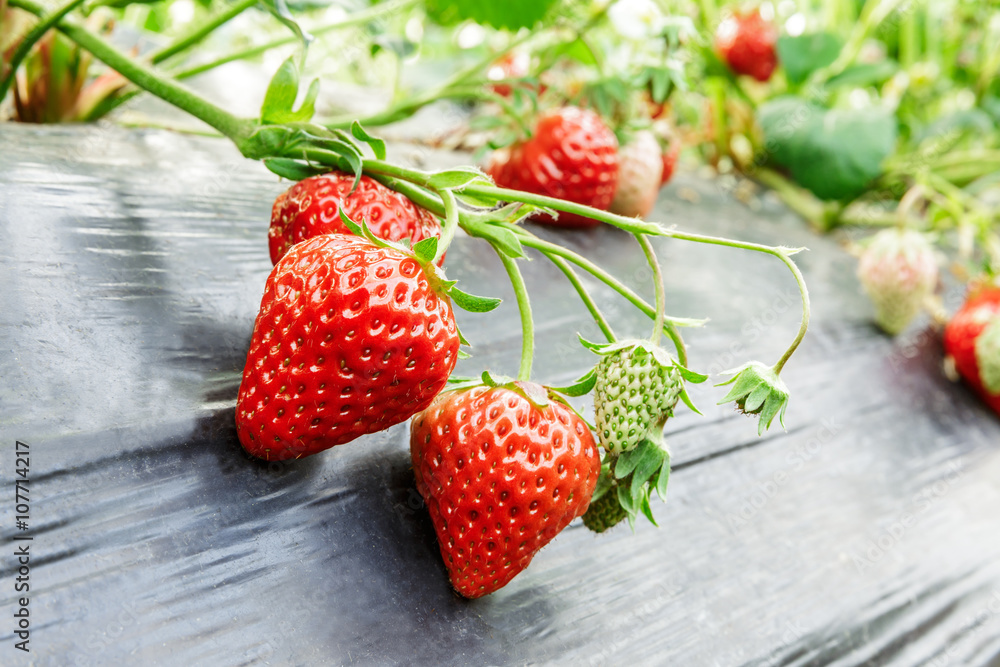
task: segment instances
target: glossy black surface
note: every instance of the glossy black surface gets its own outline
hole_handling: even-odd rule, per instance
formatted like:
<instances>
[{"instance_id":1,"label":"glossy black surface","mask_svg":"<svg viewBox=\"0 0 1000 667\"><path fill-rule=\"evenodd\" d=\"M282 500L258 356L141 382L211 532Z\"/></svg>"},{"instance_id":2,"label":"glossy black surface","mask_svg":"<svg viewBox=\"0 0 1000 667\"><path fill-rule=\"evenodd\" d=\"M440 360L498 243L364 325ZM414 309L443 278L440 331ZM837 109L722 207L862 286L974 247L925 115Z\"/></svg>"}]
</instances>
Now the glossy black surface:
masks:
<instances>
[{"instance_id":1,"label":"glossy black surface","mask_svg":"<svg viewBox=\"0 0 1000 667\"><path fill-rule=\"evenodd\" d=\"M220 141L106 127L31 128L0 126L0 439L3 491L0 664L71 665L420 664L729 665L1000 665L1000 420L940 373L941 352L934 332L919 325L895 342L874 331L849 258L832 239L817 237L768 197L756 213L728 195L724 184L684 175L662 194L655 219L694 230L813 249L799 256L815 302L813 331L783 376L793 393L786 424L759 439L752 421L715 405L723 390L703 386L691 391L705 417L684 410L667 427L676 465L667 504L653 504L661 529L643 523L595 537L576 522L536 557L531 567L498 594L470 603L451 593L428 518L415 492L404 425L302 461L266 464L246 458L235 439L233 407L256 308L270 267L265 236L272 198L286 186ZM693 369L718 372L755 358L774 361L797 328L798 296L788 271L772 258L663 240L656 243L667 273L669 310L675 315L713 318L708 327L687 333ZM537 380L563 385L595 360L575 342L576 333L599 338L558 271L540 259L525 266L538 321ZM13 650L14 560L13 450L15 438L31 446L31 655ZM520 342L515 308L510 300L493 314L459 316L476 356L464 363L468 374L486 367L514 374ZM586 254L649 293L640 253L631 238L610 228L581 233L540 231ZM511 296L493 251L478 241L459 237L448 254L447 272L472 293ZM649 321L595 285L619 333L646 336ZM434 167L468 158L396 145L396 158L420 157Z\"/></svg>"}]
</instances>

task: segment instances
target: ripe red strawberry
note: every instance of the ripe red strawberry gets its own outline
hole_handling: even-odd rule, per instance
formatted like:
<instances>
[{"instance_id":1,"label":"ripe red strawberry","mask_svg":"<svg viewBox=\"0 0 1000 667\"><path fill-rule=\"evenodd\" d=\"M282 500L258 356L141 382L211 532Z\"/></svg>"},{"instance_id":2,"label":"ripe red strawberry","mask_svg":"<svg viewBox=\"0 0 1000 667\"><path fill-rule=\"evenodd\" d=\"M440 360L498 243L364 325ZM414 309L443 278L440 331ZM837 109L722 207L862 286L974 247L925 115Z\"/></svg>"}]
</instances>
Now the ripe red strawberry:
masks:
<instances>
[{"instance_id":1,"label":"ripe red strawberry","mask_svg":"<svg viewBox=\"0 0 1000 667\"><path fill-rule=\"evenodd\" d=\"M629 217L644 217L651 211L656 200L661 183L663 164L662 151L654 134L648 130L643 130L634 134L630 141L618 151L619 169L617 187L609 210L614 213Z\"/></svg>"},{"instance_id":2,"label":"ripe red strawberry","mask_svg":"<svg viewBox=\"0 0 1000 667\"><path fill-rule=\"evenodd\" d=\"M540 408L520 391L528 382L504 386L475 388L442 393L428 408L414 418L411 430L411 454L417 487L428 506L442 554L454 588L465 597L476 598L498 590L529 565L533 555L587 509L602 467L596 445L586 424L569 408L553 399ZM536 385L531 390L545 391Z\"/></svg>"},{"instance_id":3,"label":"ripe red strawberry","mask_svg":"<svg viewBox=\"0 0 1000 667\"><path fill-rule=\"evenodd\" d=\"M944 349L949 361L962 378L980 394L993 410L1000 414L1000 378L997 373L1000 366L1000 286L985 286L971 291L965 303L948 324L944 333Z\"/></svg>"},{"instance_id":4,"label":"ripe red strawberry","mask_svg":"<svg viewBox=\"0 0 1000 667\"><path fill-rule=\"evenodd\" d=\"M669 147L662 151L661 157L662 163L662 169L660 187L666 185L671 179L674 173L679 156L681 147L679 141L674 138Z\"/></svg>"},{"instance_id":5,"label":"ripe red strawberry","mask_svg":"<svg viewBox=\"0 0 1000 667\"><path fill-rule=\"evenodd\" d=\"M763 19L758 10L747 13L735 12L725 18L718 27L715 36L715 49L735 73L749 75L760 81L767 81L771 76L778 63L775 47L777 39L777 30L772 23Z\"/></svg>"},{"instance_id":6,"label":"ripe red strawberry","mask_svg":"<svg viewBox=\"0 0 1000 667\"><path fill-rule=\"evenodd\" d=\"M357 188L351 192L354 181L354 175L336 171L328 174L307 178L295 184L276 199L272 211L271 223L268 235L271 260L274 264L295 244L318 235L331 233L350 234L350 230L340 221L339 212L341 205L349 218L359 224L364 220L377 237L392 241L411 240L413 244L427 237L441 235L440 223L434 216L405 197L367 176L362 176Z\"/></svg>"},{"instance_id":7,"label":"ripe red strawberry","mask_svg":"<svg viewBox=\"0 0 1000 667\"><path fill-rule=\"evenodd\" d=\"M268 278L254 328L236 406L236 424L240 442L250 454L271 461L306 456L396 424L425 408L445 385L458 357L459 339L449 298L434 291L439 279L429 276L414 257L396 249L380 247L359 236L335 234L319 236L294 246L279 261Z\"/></svg>"},{"instance_id":8,"label":"ripe red strawberry","mask_svg":"<svg viewBox=\"0 0 1000 667\"><path fill-rule=\"evenodd\" d=\"M617 141L614 134L595 112L575 107L563 107L548 111L538 119L533 136L528 140L495 152L488 167L488 172L498 186L552 197L607 210L614 196L618 175ZM572 214L560 213L557 221L548 216L538 216L535 221L564 226L584 227L597 225L599 221Z\"/></svg>"}]
</instances>

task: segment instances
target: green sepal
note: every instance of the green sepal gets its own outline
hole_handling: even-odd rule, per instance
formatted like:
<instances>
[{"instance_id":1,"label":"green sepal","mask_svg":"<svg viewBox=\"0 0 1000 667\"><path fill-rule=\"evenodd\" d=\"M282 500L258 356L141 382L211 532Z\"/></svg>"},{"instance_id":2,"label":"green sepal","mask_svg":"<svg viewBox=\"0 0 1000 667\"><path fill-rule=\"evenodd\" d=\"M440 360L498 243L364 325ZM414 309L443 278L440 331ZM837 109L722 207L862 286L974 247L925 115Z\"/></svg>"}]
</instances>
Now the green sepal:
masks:
<instances>
[{"instance_id":1,"label":"green sepal","mask_svg":"<svg viewBox=\"0 0 1000 667\"><path fill-rule=\"evenodd\" d=\"M514 382L514 378L502 375L494 375L487 370L484 370L481 376L482 383L487 386L492 387L498 387L512 384Z\"/></svg>"},{"instance_id":2,"label":"green sepal","mask_svg":"<svg viewBox=\"0 0 1000 667\"><path fill-rule=\"evenodd\" d=\"M283 178L294 181L300 181L313 176L324 174L329 172L329 168L316 166L297 160L289 158L265 158L263 162L266 168L277 175Z\"/></svg>"},{"instance_id":3,"label":"green sepal","mask_svg":"<svg viewBox=\"0 0 1000 667\"><path fill-rule=\"evenodd\" d=\"M1000 395L1000 315L995 315L989 321L979 335L976 337L974 351L982 383L987 393L991 395Z\"/></svg>"},{"instance_id":4,"label":"green sepal","mask_svg":"<svg viewBox=\"0 0 1000 667\"><path fill-rule=\"evenodd\" d=\"M700 416L703 416L703 414L695 405L687 392L686 388L682 387L680 392L679 397L684 404L691 410Z\"/></svg>"},{"instance_id":5,"label":"green sepal","mask_svg":"<svg viewBox=\"0 0 1000 667\"><path fill-rule=\"evenodd\" d=\"M655 486L655 490L661 501L665 501L670 474L670 455L668 451L665 451L665 455Z\"/></svg>"},{"instance_id":6,"label":"green sepal","mask_svg":"<svg viewBox=\"0 0 1000 667\"><path fill-rule=\"evenodd\" d=\"M472 357L472 355L465 351L460 348L457 352L457 358L460 360L464 359L468 359Z\"/></svg>"},{"instance_id":7,"label":"green sepal","mask_svg":"<svg viewBox=\"0 0 1000 667\"><path fill-rule=\"evenodd\" d=\"M611 472L609 463L606 460L602 465L598 480L596 484L594 492L591 498L591 504L603 496L615 485L613 474Z\"/></svg>"},{"instance_id":8,"label":"green sepal","mask_svg":"<svg viewBox=\"0 0 1000 667\"><path fill-rule=\"evenodd\" d=\"M359 122L355 120L351 126L351 133L353 137L368 144L371 148L375 157L379 160L386 160L386 145L384 140L373 136L368 133Z\"/></svg>"},{"instance_id":9,"label":"green sepal","mask_svg":"<svg viewBox=\"0 0 1000 667\"><path fill-rule=\"evenodd\" d=\"M733 385L729 392L718 404L720 405L734 401L740 411L748 415L758 415L758 435L762 435L770 426L775 416L779 417L780 425L784 428L784 415L789 398L789 391L774 369L759 362L749 362L743 366L724 373L734 375L730 379L715 386Z\"/></svg>"},{"instance_id":10,"label":"green sepal","mask_svg":"<svg viewBox=\"0 0 1000 667\"><path fill-rule=\"evenodd\" d=\"M492 311L500 305L502 300L498 298L477 296L465 292L453 286L447 292L451 299L457 306L469 312L480 313Z\"/></svg>"},{"instance_id":11,"label":"green sepal","mask_svg":"<svg viewBox=\"0 0 1000 667\"><path fill-rule=\"evenodd\" d=\"M261 109L261 123L276 124L300 122L305 122L311 119L315 112L315 101L319 91L319 80L315 79L311 82L304 99L298 110L294 109L299 87L299 73L294 56L286 59L278 69L272 78L267 89Z\"/></svg>"},{"instance_id":12,"label":"green sepal","mask_svg":"<svg viewBox=\"0 0 1000 667\"><path fill-rule=\"evenodd\" d=\"M649 486L643 488L640 504L640 510L655 527L659 528L651 509L650 503Z\"/></svg>"},{"instance_id":13,"label":"green sepal","mask_svg":"<svg viewBox=\"0 0 1000 667\"><path fill-rule=\"evenodd\" d=\"M687 382L698 384L702 383L708 380L709 376L705 374L701 374L690 370L678 363L673 363L674 367L678 370L683 379Z\"/></svg>"},{"instance_id":14,"label":"green sepal","mask_svg":"<svg viewBox=\"0 0 1000 667\"><path fill-rule=\"evenodd\" d=\"M596 383L597 377L596 368L592 368L589 372L577 380L571 385L564 387L550 387L551 390L565 395L571 397L577 397L585 395L591 391Z\"/></svg>"},{"instance_id":15,"label":"green sepal","mask_svg":"<svg viewBox=\"0 0 1000 667\"><path fill-rule=\"evenodd\" d=\"M412 247L412 251L420 263L428 263L433 262L437 252L438 242L438 237L434 236L430 236L418 242Z\"/></svg>"}]
</instances>

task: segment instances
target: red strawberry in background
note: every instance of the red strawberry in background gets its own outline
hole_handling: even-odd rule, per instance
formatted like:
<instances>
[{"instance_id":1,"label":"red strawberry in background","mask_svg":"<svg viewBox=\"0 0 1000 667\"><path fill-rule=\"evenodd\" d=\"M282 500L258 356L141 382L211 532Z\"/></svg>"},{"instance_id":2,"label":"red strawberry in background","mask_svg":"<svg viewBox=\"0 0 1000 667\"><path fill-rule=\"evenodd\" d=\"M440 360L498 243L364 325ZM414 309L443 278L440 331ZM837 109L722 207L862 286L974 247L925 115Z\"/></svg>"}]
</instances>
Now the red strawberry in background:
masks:
<instances>
[{"instance_id":1,"label":"red strawberry in background","mask_svg":"<svg viewBox=\"0 0 1000 667\"><path fill-rule=\"evenodd\" d=\"M548 111L538 119L533 136L525 141L495 152L487 170L498 186L552 197L607 210L614 196L618 175L618 145L614 134L595 112L574 107L563 107ZM556 221L548 216L537 217L535 221L564 226L581 227L595 226L599 221L573 214L560 213Z\"/></svg>"},{"instance_id":2,"label":"red strawberry in background","mask_svg":"<svg viewBox=\"0 0 1000 667\"><path fill-rule=\"evenodd\" d=\"M568 407L552 399L544 408L535 404L521 391L528 383L445 392L413 420L411 431L411 455L418 489L427 504L452 585L463 596L474 599L498 590L529 565L534 555L574 519L586 512L601 469L598 449L586 424ZM545 392L535 384L531 391Z\"/></svg>"},{"instance_id":3,"label":"red strawberry in background","mask_svg":"<svg viewBox=\"0 0 1000 667\"><path fill-rule=\"evenodd\" d=\"M295 244L318 235L331 233L350 234L350 230L341 222L339 215L340 207L353 220L359 223L364 220L377 237L392 241L411 240L413 244L427 237L441 235L440 223L434 216L405 197L367 176L362 176L356 189L351 193L355 175L341 172L332 172L324 175L314 176L297 183L276 199L272 211L271 223L268 235L271 259L274 264Z\"/></svg>"},{"instance_id":4,"label":"red strawberry in background","mask_svg":"<svg viewBox=\"0 0 1000 667\"><path fill-rule=\"evenodd\" d=\"M674 139L667 148L664 149L661 154L662 166L661 179L660 183L661 187L667 184L671 179L674 173L681 149L680 141Z\"/></svg>"},{"instance_id":5,"label":"red strawberry in background","mask_svg":"<svg viewBox=\"0 0 1000 667\"><path fill-rule=\"evenodd\" d=\"M618 152L619 169L617 187L609 210L614 213L629 217L645 217L652 209L660 189L663 166L663 153L654 134L648 130L642 130L634 134Z\"/></svg>"},{"instance_id":6,"label":"red strawberry in background","mask_svg":"<svg viewBox=\"0 0 1000 667\"><path fill-rule=\"evenodd\" d=\"M523 52L509 52L494 62L487 72L487 78L491 81L499 81L522 78L527 76L530 64L530 56ZM490 86L493 92L504 97L509 97L513 91L509 83L495 83Z\"/></svg>"},{"instance_id":7,"label":"red strawberry in background","mask_svg":"<svg viewBox=\"0 0 1000 667\"><path fill-rule=\"evenodd\" d=\"M775 47L778 35L776 27L769 21L764 20L758 9L748 13L735 12L723 19L717 29L715 36L715 49L734 72L751 76L759 81L767 81L771 76L778 63Z\"/></svg>"},{"instance_id":8,"label":"red strawberry in background","mask_svg":"<svg viewBox=\"0 0 1000 667\"><path fill-rule=\"evenodd\" d=\"M973 387L996 412L1000 415L1000 287L988 285L972 289L965 303L948 324L944 333L944 345L947 361L968 384Z\"/></svg>"},{"instance_id":9,"label":"red strawberry in background","mask_svg":"<svg viewBox=\"0 0 1000 667\"><path fill-rule=\"evenodd\" d=\"M459 339L449 298L434 291L436 282L413 256L392 248L380 247L359 236L334 234L319 236L292 247L272 270L267 282L252 336L236 407L236 424L240 442L251 455L271 461L303 457L399 423L425 408L445 385L458 357Z\"/></svg>"}]
</instances>

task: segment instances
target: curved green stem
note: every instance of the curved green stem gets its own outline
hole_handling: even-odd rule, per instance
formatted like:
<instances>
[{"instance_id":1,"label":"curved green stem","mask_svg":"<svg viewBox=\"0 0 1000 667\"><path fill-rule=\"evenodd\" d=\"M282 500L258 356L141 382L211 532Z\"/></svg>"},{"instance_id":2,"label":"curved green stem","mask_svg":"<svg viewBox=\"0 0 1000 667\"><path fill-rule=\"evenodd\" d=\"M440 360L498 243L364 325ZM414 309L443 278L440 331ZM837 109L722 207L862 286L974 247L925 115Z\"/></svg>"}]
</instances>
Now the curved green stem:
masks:
<instances>
[{"instance_id":1,"label":"curved green stem","mask_svg":"<svg viewBox=\"0 0 1000 667\"><path fill-rule=\"evenodd\" d=\"M665 310L665 289L660 264L651 243L646 235L636 234L636 238L640 244L653 273L656 309L653 332L650 341L657 346L662 336Z\"/></svg>"},{"instance_id":2,"label":"curved green stem","mask_svg":"<svg viewBox=\"0 0 1000 667\"><path fill-rule=\"evenodd\" d=\"M64 18L58 22L57 29L90 53L133 83L212 126L239 146L253 132L254 121L240 119L147 67L136 62L88 30ZM39 17L44 15L44 8L33 0L9 0L9 6L23 9Z\"/></svg>"},{"instance_id":3,"label":"curved green stem","mask_svg":"<svg viewBox=\"0 0 1000 667\"><path fill-rule=\"evenodd\" d=\"M7 65L11 70L0 81L0 101L3 100L16 77L17 69L30 52L32 47L70 11L83 4L84 0L71 0L50 14L43 16L39 14L39 20L36 24L22 39Z\"/></svg>"},{"instance_id":4,"label":"curved green stem","mask_svg":"<svg viewBox=\"0 0 1000 667\"><path fill-rule=\"evenodd\" d=\"M159 63L197 44L217 28L226 23L256 4L258 0L240 0L215 16L210 17L191 31L174 42L152 53L149 60L153 65Z\"/></svg>"},{"instance_id":5,"label":"curved green stem","mask_svg":"<svg viewBox=\"0 0 1000 667\"><path fill-rule=\"evenodd\" d=\"M445 218L443 228L440 236L434 261L436 263L443 256L453 240L454 235L459 223L459 210L454 194L449 190L440 190L439 194L443 203L445 212Z\"/></svg>"},{"instance_id":6,"label":"curved green stem","mask_svg":"<svg viewBox=\"0 0 1000 667\"><path fill-rule=\"evenodd\" d=\"M792 272L799 286L803 305L803 315L799 330L796 337L775 365L773 370L779 375L785 364L798 347L807 332L810 318L810 302L808 290L803 277L795 262L794 263L786 253L779 253L777 256L785 263Z\"/></svg>"},{"instance_id":7,"label":"curved green stem","mask_svg":"<svg viewBox=\"0 0 1000 667\"><path fill-rule=\"evenodd\" d=\"M655 309L637 294L606 271L586 258L561 246L542 240L522 230L518 230L520 242L524 245L540 251L551 261L555 257L562 257L583 269L613 289L650 318L655 318ZM679 362L683 365L687 365L687 357L686 348L675 324L665 318L666 322L664 329L673 342L676 348Z\"/></svg>"},{"instance_id":8,"label":"curved green stem","mask_svg":"<svg viewBox=\"0 0 1000 667\"><path fill-rule=\"evenodd\" d=\"M576 291L609 343L614 343L617 339L614 333L603 314L575 272L566 260L557 256L549 256L550 261L558 268L562 271Z\"/></svg>"},{"instance_id":9,"label":"curved green stem","mask_svg":"<svg viewBox=\"0 0 1000 667\"><path fill-rule=\"evenodd\" d=\"M533 360L534 338L534 326L528 294L523 278L515 260L498 249L494 248L500 258L509 277L515 293L520 316L522 331L522 347L520 363L517 379L521 381L529 381Z\"/></svg>"}]
</instances>

